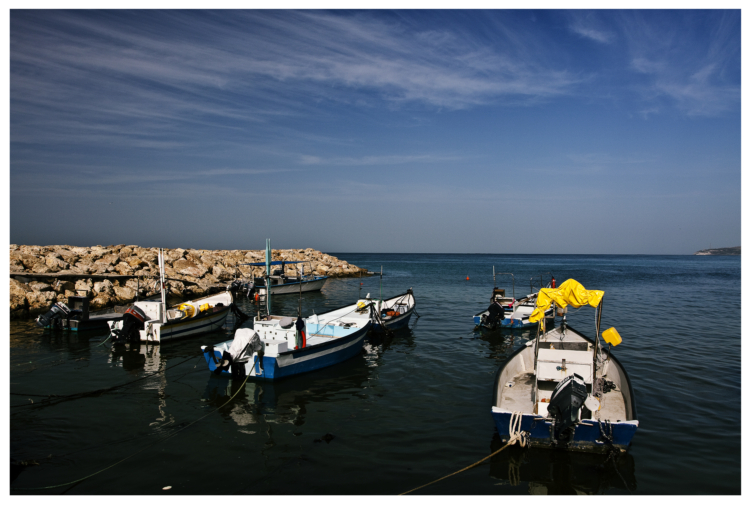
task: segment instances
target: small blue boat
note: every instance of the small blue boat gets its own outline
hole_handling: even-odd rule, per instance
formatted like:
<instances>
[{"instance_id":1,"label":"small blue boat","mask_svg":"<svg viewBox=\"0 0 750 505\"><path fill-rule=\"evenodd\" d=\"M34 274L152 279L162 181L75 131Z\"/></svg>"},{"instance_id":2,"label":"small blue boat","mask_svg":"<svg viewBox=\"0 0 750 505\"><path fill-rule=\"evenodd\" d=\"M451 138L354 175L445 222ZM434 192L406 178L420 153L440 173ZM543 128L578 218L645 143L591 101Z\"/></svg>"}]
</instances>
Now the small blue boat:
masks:
<instances>
[{"instance_id":1,"label":"small blue boat","mask_svg":"<svg viewBox=\"0 0 750 505\"><path fill-rule=\"evenodd\" d=\"M503 442L518 439L533 447L559 448L573 451L594 452L606 452L613 448L626 451L639 425L634 396L629 377L621 364L610 352L611 346L620 344L621 339L613 327L600 334L610 348L604 348L599 338L602 291L587 291L572 278L556 289L547 288L541 289L536 312L530 317L533 322L544 321L544 310L554 301L558 308L566 311L567 304L577 308L586 304L596 307L596 338L592 340L567 325L564 315L561 326L544 332L542 322L536 338L514 353L496 374L491 412L499 435Z\"/></svg>"}]
</instances>

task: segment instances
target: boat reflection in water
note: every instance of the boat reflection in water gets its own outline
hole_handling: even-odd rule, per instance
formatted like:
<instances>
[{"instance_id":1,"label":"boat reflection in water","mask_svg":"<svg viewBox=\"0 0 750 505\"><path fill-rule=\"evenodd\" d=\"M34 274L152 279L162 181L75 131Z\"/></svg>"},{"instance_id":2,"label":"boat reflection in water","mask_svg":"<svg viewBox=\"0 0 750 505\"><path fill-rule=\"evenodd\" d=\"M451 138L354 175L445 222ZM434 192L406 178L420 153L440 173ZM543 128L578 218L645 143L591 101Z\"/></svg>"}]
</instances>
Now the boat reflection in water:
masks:
<instances>
[{"instance_id":1,"label":"boat reflection in water","mask_svg":"<svg viewBox=\"0 0 750 505\"><path fill-rule=\"evenodd\" d=\"M282 381L269 381L257 382L211 374L203 394L203 399L216 408L223 406L233 397L231 404L219 411L223 417L236 423L239 428L238 432L250 435L265 431L271 437L268 425L291 424L300 427L305 424L309 405L334 402L362 391L370 378L370 372L363 352L352 358L334 367L319 370L312 374L289 377Z\"/></svg>"},{"instance_id":2,"label":"boat reflection in water","mask_svg":"<svg viewBox=\"0 0 750 505\"><path fill-rule=\"evenodd\" d=\"M627 494L636 492L635 464L631 454L614 451L608 454L587 453L539 448L524 448L514 445L491 458L489 473L492 478L501 481L498 485L508 485L514 487L526 487L529 494L539 495L594 494ZM491 452L499 450L504 444L496 433L491 443Z\"/></svg>"}]
</instances>

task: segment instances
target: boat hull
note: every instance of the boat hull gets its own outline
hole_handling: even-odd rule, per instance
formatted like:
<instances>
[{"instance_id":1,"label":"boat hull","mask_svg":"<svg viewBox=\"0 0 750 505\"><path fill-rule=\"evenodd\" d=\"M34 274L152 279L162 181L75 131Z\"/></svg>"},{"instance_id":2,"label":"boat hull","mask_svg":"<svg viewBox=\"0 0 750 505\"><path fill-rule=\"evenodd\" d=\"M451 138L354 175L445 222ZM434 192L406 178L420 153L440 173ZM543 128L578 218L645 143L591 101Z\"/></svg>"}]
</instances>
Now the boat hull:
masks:
<instances>
[{"instance_id":1,"label":"boat hull","mask_svg":"<svg viewBox=\"0 0 750 505\"><path fill-rule=\"evenodd\" d=\"M329 342L281 353L274 357L264 356L262 360L262 369L256 359L251 360L246 363L232 364L229 370L223 370L219 373L223 376L233 376L232 367L241 366L240 376L246 375L255 380L277 380L287 377L313 371L334 365L356 356L362 350L364 341L371 325L369 322L367 325L348 335ZM222 358L222 352L216 349L204 348L203 353L210 370L215 373L218 363ZM239 370L234 370L236 376Z\"/></svg>"},{"instance_id":2,"label":"boat hull","mask_svg":"<svg viewBox=\"0 0 750 505\"><path fill-rule=\"evenodd\" d=\"M409 311L399 316L397 316L386 322L386 326L388 330L397 330L402 328L407 327L413 312L414 312L413 306ZM378 323L373 323L372 328L372 332L381 332L385 331L382 325Z\"/></svg>"},{"instance_id":3,"label":"boat hull","mask_svg":"<svg viewBox=\"0 0 750 505\"><path fill-rule=\"evenodd\" d=\"M303 292L316 291L321 290L327 279L327 277L323 277L308 281L302 281L300 290L300 283L296 282L276 285L271 284L271 295L296 294ZM257 286L256 289L259 295L265 296L266 292L266 286Z\"/></svg>"},{"instance_id":4,"label":"boat hull","mask_svg":"<svg viewBox=\"0 0 750 505\"><path fill-rule=\"evenodd\" d=\"M156 340L162 342L175 340L217 330L223 326L231 308L227 306L209 315L193 319L163 324L154 329L158 337Z\"/></svg>"},{"instance_id":5,"label":"boat hull","mask_svg":"<svg viewBox=\"0 0 750 505\"><path fill-rule=\"evenodd\" d=\"M622 450L627 450L638 427L638 421L614 422L600 425L596 420L584 420L576 425L572 441L555 444L550 436L552 425L550 421L533 414L522 414L520 430L529 433L529 441L532 447L551 448L563 448L567 450L587 452L607 452L611 445ZM509 431L512 412L506 411L500 411L493 408L492 415L499 435L503 442L507 442L509 438ZM611 439L611 443L606 439L604 435Z\"/></svg>"},{"instance_id":6,"label":"boat hull","mask_svg":"<svg viewBox=\"0 0 750 505\"><path fill-rule=\"evenodd\" d=\"M536 341L531 342L515 351L498 371L495 380L491 413L501 440L507 442L510 437L510 421L514 412L521 415L520 431L528 433L528 442L532 447L553 448L585 452L606 452L613 447L623 451L627 450L639 425L633 392L629 377L621 363L607 351L609 366L603 370L607 379L614 382L617 388L607 395L619 395L620 399L604 395L603 401L612 406L612 410L600 409L604 420L600 423L596 418L579 419L574 426L573 436L563 441L554 441L552 418L537 413L533 408L534 391L531 387L536 379L534 366ZM568 326L565 341L551 341L562 350L565 345L573 345L577 342L587 342L593 347L593 340ZM573 372L579 364L569 355L568 370ZM542 373L546 374L541 380L549 380L550 369L546 367ZM544 335L558 333L561 329L555 328ZM540 351L538 368L542 369L543 363Z\"/></svg>"}]
</instances>

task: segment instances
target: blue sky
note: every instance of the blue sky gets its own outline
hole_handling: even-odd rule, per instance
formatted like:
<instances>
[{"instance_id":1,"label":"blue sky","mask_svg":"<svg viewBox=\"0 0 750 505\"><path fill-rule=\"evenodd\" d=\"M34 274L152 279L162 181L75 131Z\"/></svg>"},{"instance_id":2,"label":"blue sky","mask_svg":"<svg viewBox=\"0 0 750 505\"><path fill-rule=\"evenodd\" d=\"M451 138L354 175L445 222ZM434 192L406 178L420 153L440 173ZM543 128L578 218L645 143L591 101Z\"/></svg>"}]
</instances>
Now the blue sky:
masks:
<instances>
[{"instance_id":1,"label":"blue sky","mask_svg":"<svg viewBox=\"0 0 750 505\"><path fill-rule=\"evenodd\" d=\"M331 252L389 252L690 254L702 248L735 246L741 243L740 10L411 10L79 11L10 11L10 242L18 244L115 244L212 249L262 249L268 237L275 248L314 248Z\"/></svg>"}]
</instances>

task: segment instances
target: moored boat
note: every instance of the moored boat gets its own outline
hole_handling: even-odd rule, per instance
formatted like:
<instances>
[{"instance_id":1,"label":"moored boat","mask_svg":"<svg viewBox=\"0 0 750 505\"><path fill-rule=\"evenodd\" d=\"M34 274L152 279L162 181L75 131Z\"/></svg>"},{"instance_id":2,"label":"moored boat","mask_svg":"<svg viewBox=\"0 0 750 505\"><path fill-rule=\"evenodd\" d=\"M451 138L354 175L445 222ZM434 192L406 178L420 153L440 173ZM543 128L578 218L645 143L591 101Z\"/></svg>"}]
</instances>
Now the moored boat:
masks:
<instances>
[{"instance_id":1,"label":"moored boat","mask_svg":"<svg viewBox=\"0 0 750 505\"><path fill-rule=\"evenodd\" d=\"M532 292L526 297L519 299L515 299L515 281L512 273L501 273L495 274L493 266L493 281L496 275L510 275L512 279L512 296L506 296L506 290L495 286L492 293L488 309L474 315L473 320L477 328L486 328L492 330L499 328L527 328L534 327L535 323L529 321L529 317L535 309L537 294ZM552 318L554 313L554 307L550 307L545 312L545 318ZM547 286L554 288L555 280L553 276Z\"/></svg>"},{"instance_id":2,"label":"moored boat","mask_svg":"<svg viewBox=\"0 0 750 505\"><path fill-rule=\"evenodd\" d=\"M286 377L312 371L339 363L354 356L362 350L364 340L371 326L371 315L372 305L360 307L357 303L305 318L301 318L301 303L297 318L271 315L271 301L273 294L272 290L265 298L267 315L257 315L253 321L253 329L241 328L236 331L233 339L218 344L201 347L209 369L216 374L267 380L276 380ZM266 280L270 276L271 256L270 239L266 240Z\"/></svg>"},{"instance_id":3,"label":"moored boat","mask_svg":"<svg viewBox=\"0 0 750 505\"><path fill-rule=\"evenodd\" d=\"M536 339L529 342L513 354L497 373L493 393L492 414L499 435L504 442L519 437L532 446L555 448L588 452L603 452L613 448L627 450L639 424L636 411L635 400L629 378L621 363L611 354L611 346L620 344L621 340L615 329L611 328L600 334L603 340L611 345L605 349L599 340L603 291L588 291L571 278L556 289L545 288L540 291L535 312L531 315L530 321L540 323ZM577 308L587 304L596 308L596 337L592 339L568 326L564 314L561 326L544 331L544 312L553 302L565 312L567 304Z\"/></svg>"},{"instance_id":4,"label":"moored boat","mask_svg":"<svg viewBox=\"0 0 750 505\"><path fill-rule=\"evenodd\" d=\"M125 312L120 320L108 322L114 344L129 342L144 342L159 343L187 337L202 333L216 330L223 326L229 313L233 308L233 296L230 290L169 306L166 301L166 287L165 283L163 250L160 249L158 258L160 271L161 299L134 302Z\"/></svg>"},{"instance_id":5,"label":"moored boat","mask_svg":"<svg viewBox=\"0 0 750 505\"><path fill-rule=\"evenodd\" d=\"M276 380L286 377L312 371L339 363L361 352L364 340L371 326L369 310L358 313L356 305L349 305L321 314L313 315L305 319L272 315L268 316L256 316L253 322L254 328L240 328L235 333L234 339L217 344L201 347L210 371L218 374L266 380Z\"/></svg>"},{"instance_id":6,"label":"moored boat","mask_svg":"<svg viewBox=\"0 0 750 505\"><path fill-rule=\"evenodd\" d=\"M381 332L387 330L396 330L407 326L413 313L415 312L416 303L412 288L409 288L405 293L380 301L374 301L369 297L369 293L364 299L360 299L357 304L361 310L365 307L374 306L371 314L372 326L371 331L376 332Z\"/></svg>"},{"instance_id":7,"label":"moored boat","mask_svg":"<svg viewBox=\"0 0 750 505\"><path fill-rule=\"evenodd\" d=\"M328 278L327 276L307 275L304 274L304 261L273 261L268 263L268 266L281 266L281 269L277 269L272 273L266 276L254 277L252 281L247 283L247 295L252 296L254 292L261 296L265 296L269 285L272 295L293 294L298 294L301 292L320 291ZM299 269L296 275L286 276L286 264L301 264ZM248 263L242 265L249 266L266 266L266 262L260 262L256 263Z\"/></svg>"}]
</instances>

